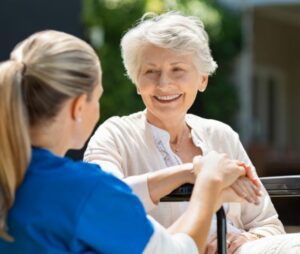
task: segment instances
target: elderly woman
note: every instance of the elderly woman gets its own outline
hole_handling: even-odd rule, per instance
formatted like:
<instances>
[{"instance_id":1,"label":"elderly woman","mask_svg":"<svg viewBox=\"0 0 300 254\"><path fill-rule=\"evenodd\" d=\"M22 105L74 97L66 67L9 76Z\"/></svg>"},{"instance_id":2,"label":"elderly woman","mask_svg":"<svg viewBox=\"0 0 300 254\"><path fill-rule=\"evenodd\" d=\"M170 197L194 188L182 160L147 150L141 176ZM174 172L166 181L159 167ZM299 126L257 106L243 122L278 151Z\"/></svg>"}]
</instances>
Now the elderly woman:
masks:
<instances>
[{"instance_id":1,"label":"elderly woman","mask_svg":"<svg viewBox=\"0 0 300 254\"><path fill-rule=\"evenodd\" d=\"M217 66L211 55L207 35L201 21L194 17L188 17L172 12L142 20L138 25L127 32L122 39L121 46L124 63L128 75L133 82L146 107L144 111L127 116L110 118L100 126L90 141L85 154L85 160L98 164L105 170L109 171L129 184L142 201L147 212L165 226L171 225L187 208L188 203L158 203L161 198L183 183L194 183L194 171L182 165L193 161L194 156L207 154L210 150L227 154L229 158L239 160L253 167L239 139L238 134L227 125L218 121L203 118L187 113L193 103L198 92L203 92L207 89L208 77L216 70ZM268 236L284 233L283 227L267 193L264 190L259 205L231 203L225 205L228 219L228 238L230 242L229 253L234 253L245 242ZM206 253L216 253L215 229L212 225ZM245 180L241 178L240 183L234 187L245 192L250 188L244 184Z\"/></svg>"}]
</instances>

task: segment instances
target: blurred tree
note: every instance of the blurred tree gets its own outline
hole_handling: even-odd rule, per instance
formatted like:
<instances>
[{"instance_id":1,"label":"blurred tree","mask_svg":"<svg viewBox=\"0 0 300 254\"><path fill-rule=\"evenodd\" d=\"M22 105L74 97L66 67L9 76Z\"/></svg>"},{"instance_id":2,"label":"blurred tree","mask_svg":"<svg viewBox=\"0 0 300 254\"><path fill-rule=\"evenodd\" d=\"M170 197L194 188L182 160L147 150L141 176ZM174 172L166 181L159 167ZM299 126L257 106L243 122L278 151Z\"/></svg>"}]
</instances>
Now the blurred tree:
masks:
<instances>
[{"instance_id":1,"label":"blurred tree","mask_svg":"<svg viewBox=\"0 0 300 254\"><path fill-rule=\"evenodd\" d=\"M87 36L90 42L96 49L102 59L103 77L103 82L105 94L101 100L101 121L113 115L122 115L131 113L140 110L144 108L142 101L136 93L136 89L125 75L125 70L122 63L119 44L122 36L145 12L149 11L159 13L172 10L178 10L184 14L198 16L204 23L210 38L210 44L213 56L219 66L216 74L211 77L209 82L209 86L206 92L198 95L196 101L190 111L195 114L224 121L232 125L238 106L238 99L235 87L230 80L232 61L239 51L241 45L239 19L240 18L217 5L216 1L204 0L83 0L83 19Z\"/></svg>"},{"instance_id":2,"label":"blurred tree","mask_svg":"<svg viewBox=\"0 0 300 254\"><path fill-rule=\"evenodd\" d=\"M113 115L124 115L138 110L143 109L143 104L136 92L135 86L129 80L125 75L126 73L122 63L120 47L120 40L125 31L130 27L143 15L145 7L144 1L136 0L83 0L83 18L86 29L87 36L90 42L97 51L102 61L104 94L101 100L101 122Z\"/></svg>"}]
</instances>

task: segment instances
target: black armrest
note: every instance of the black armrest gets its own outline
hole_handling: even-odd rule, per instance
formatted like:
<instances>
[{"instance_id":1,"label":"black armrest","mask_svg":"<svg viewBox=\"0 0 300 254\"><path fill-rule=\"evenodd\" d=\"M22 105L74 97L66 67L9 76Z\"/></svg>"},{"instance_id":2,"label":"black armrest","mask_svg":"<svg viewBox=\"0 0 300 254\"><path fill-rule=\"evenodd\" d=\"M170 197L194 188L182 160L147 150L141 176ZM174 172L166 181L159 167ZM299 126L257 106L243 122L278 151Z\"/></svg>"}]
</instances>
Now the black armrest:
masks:
<instances>
[{"instance_id":1,"label":"black armrest","mask_svg":"<svg viewBox=\"0 0 300 254\"><path fill-rule=\"evenodd\" d=\"M283 176L261 177L260 179L271 197L300 197L300 175L294 175L292 176ZM171 193L165 197L161 199L161 202L171 202L188 201L190 198L193 189L193 185L189 184L185 184L175 190Z\"/></svg>"},{"instance_id":2,"label":"black armrest","mask_svg":"<svg viewBox=\"0 0 300 254\"><path fill-rule=\"evenodd\" d=\"M300 195L300 175L292 175L290 176L283 176L265 177L261 177L260 179L271 197L299 197Z\"/></svg>"},{"instance_id":3,"label":"black armrest","mask_svg":"<svg viewBox=\"0 0 300 254\"><path fill-rule=\"evenodd\" d=\"M168 195L164 197L159 201L161 202L174 202L189 201L193 189L193 185L191 184L185 184L176 189Z\"/></svg>"}]
</instances>

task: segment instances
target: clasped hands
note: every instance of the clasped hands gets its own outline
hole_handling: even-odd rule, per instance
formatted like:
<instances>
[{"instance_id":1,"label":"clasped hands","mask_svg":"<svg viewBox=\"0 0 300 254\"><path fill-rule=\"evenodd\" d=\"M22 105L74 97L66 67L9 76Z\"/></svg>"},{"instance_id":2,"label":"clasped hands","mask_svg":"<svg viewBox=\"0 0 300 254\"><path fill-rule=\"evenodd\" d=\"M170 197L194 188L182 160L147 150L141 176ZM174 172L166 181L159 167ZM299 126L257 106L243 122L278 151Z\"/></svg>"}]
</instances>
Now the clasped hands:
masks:
<instances>
[{"instance_id":1,"label":"clasped hands","mask_svg":"<svg viewBox=\"0 0 300 254\"><path fill-rule=\"evenodd\" d=\"M211 152L207 155L203 156L198 156L194 157L193 164L189 165L193 167L192 170L193 175L191 183L193 184L198 175L202 171L203 167L214 169L216 176L223 174L227 174L231 171L233 172L232 179L230 177L221 177L223 181L227 180L233 182L230 184L224 183L224 185L229 186L222 191L221 195L220 202L242 202L246 201L255 205L259 205L259 198L262 194L261 189L261 184L259 179L253 167L249 165L247 165L243 162L236 160L229 159L229 157L225 154L220 154L215 152ZM245 172L241 176L236 179L234 173L237 168Z\"/></svg>"}]
</instances>

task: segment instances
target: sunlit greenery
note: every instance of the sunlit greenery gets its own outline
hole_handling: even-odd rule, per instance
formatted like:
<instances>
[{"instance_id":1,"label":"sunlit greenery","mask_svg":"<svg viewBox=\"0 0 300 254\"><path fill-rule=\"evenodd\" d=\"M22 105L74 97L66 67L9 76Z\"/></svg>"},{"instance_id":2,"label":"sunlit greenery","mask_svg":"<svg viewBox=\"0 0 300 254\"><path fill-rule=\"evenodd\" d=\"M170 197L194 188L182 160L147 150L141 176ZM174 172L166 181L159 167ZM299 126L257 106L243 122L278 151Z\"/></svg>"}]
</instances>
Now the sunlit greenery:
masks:
<instances>
[{"instance_id":1,"label":"sunlit greenery","mask_svg":"<svg viewBox=\"0 0 300 254\"><path fill-rule=\"evenodd\" d=\"M154 12L159 13L172 10L176 10L188 15L198 16L204 23L209 35L213 56L218 63L219 67L215 75L210 78L208 90L203 94L197 97L196 101L191 110L193 113L207 117L221 120L230 123L233 121L238 105L236 90L230 81L231 69L233 61L240 49L240 33L239 18L227 11L219 7L214 1L204 0L89 0L83 0L83 19L85 32L87 37L90 42L96 49L102 59L104 95L101 101L101 121L113 115L122 115L131 113L140 110L144 108L142 101L136 93L135 87L126 76L122 62L119 44L122 36L145 12Z\"/></svg>"}]
</instances>

